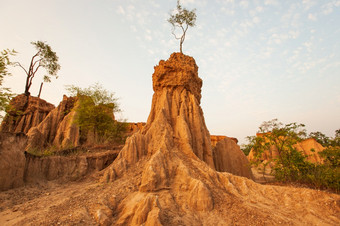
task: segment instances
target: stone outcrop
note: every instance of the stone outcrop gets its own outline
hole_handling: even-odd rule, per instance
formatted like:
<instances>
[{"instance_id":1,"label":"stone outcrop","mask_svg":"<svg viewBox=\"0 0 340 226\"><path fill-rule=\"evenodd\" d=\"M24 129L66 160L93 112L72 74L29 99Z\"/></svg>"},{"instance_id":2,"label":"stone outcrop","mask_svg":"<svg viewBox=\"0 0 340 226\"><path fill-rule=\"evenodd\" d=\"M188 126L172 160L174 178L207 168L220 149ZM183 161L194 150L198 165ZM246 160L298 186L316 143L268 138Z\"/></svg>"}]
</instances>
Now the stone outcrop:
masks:
<instances>
[{"instance_id":1,"label":"stone outcrop","mask_svg":"<svg viewBox=\"0 0 340 226\"><path fill-rule=\"evenodd\" d=\"M127 168L138 161L145 156L151 156L160 151L168 151L174 149L179 149L184 152L207 163L210 167L214 169L214 164L209 132L206 128L200 103L202 81L198 76L198 68L193 58L179 53L175 53L166 61L161 60L156 68L152 77L154 93L152 101L151 111L146 124L141 131L134 134L126 140L126 144L115 162L106 175L109 180L113 180L117 177L121 176L122 171L122 167Z\"/></svg>"},{"instance_id":2,"label":"stone outcrop","mask_svg":"<svg viewBox=\"0 0 340 226\"><path fill-rule=\"evenodd\" d=\"M162 218L167 214L173 216L186 215L191 220L193 225L202 224L203 220L193 218L199 212L207 212L213 210L217 200L213 187L222 180L215 170L215 157L220 154L225 161L233 154L240 154L233 150L227 155L223 149L233 147L237 144L229 138L219 144L215 155L211 146L210 134L206 127L200 103L202 81L198 76L198 68L193 58L179 53L173 53L167 61L160 61L159 65L155 67L155 71L153 75L153 86L154 92L151 110L147 123L142 129L127 139L124 147L114 162L106 169L102 178L102 182L120 180L133 172L138 176L134 178L129 177L136 190L128 195L123 195L116 211L116 217L114 222L110 221L116 225L162 225ZM228 170L227 162L224 166L218 162L218 169ZM166 223L168 224L175 223L174 218ZM238 173L245 173L242 171L234 170ZM226 177L225 186L229 183ZM162 195L154 194L160 191ZM108 216L104 219L108 219L112 216ZM251 177L250 171L247 176Z\"/></svg>"},{"instance_id":3,"label":"stone outcrop","mask_svg":"<svg viewBox=\"0 0 340 226\"><path fill-rule=\"evenodd\" d=\"M214 148L218 142L226 138L228 138L232 140L237 144L238 144L238 139L233 137L229 137L220 135L212 135L210 136L211 140L211 143Z\"/></svg>"},{"instance_id":4,"label":"stone outcrop","mask_svg":"<svg viewBox=\"0 0 340 226\"><path fill-rule=\"evenodd\" d=\"M134 123L132 123L131 122L127 124L127 133L128 135L132 135L132 134L141 130L142 130L146 123L142 122Z\"/></svg>"},{"instance_id":5,"label":"stone outcrop","mask_svg":"<svg viewBox=\"0 0 340 226\"><path fill-rule=\"evenodd\" d=\"M75 107L76 99L75 97L68 97L64 95L63 99L58 106L58 107L52 110L39 125L30 129L27 134L28 138L28 142L27 149L32 150L37 149L41 149L49 145L53 145L59 148L70 146L74 147L79 145L79 129L74 123L74 118L76 113L74 107Z\"/></svg>"},{"instance_id":6,"label":"stone outcrop","mask_svg":"<svg viewBox=\"0 0 340 226\"><path fill-rule=\"evenodd\" d=\"M323 159L319 154L319 152L322 152L325 148L313 138L309 138L309 139L304 140L294 145L295 148L299 151L307 155L307 160L313 163L323 163Z\"/></svg>"},{"instance_id":7,"label":"stone outcrop","mask_svg":"<svg viewBox=\"0 0 340 226\"><path fill-rule=\"evenodd\" d=\"M65 157L67 156L59 156L39 157L31 155L27 152L25 156L26 160L26 165L23 179L25 184L34 183L38 183L57 180L57 181L62 182L76 180L80 179L94 171L99 171L105 168L112 163L117 156L120 151L112 150L108 150L108 151L83 155Z\"/></svg>"},{"instance_id":8,"label":"stone outcrop","mask_svg":"<svg viewBox=\"0 0 340 226\"><path fill-rule=\"evenodd\" d=\"M87 153L86 155L62 156L36 157L24 151L27 143L27 136L23 133L7 133L0 132L0 191L20 187L26 184L43 182L56 180L60 182L67 182L67 181L80 179L89 174L95 171L99 171L111 164L118 155L119 150L109 150L93 153Z\"/></svg>"},{"instance_id":9,"label":"stone outcrop","mask_svg":"<svg viewBox=\"0 0 340 226\"><path fill-rule=\"evenodd\" d=\"M217 142L217 143L213 149L214 157L214 164L217 171L224 172L229 172L235 175L243 176L249 178L254 179L252 173L249 161L243 152L240 148L235 142L235 141L227 137Z\"/></svg>"},{"instance_id":10,"label":"stone outcrop","mask_svg":"<svg viewBox=\"0 0 340 226\"><path fill-rule=\"evenodd\" d=\"M49 103L44 100L37 97L30 96L26 96L24 93L13 98L10 102L9 109L1 125L1 132L8 132L21 133L19 132L28 133L29 129L36 126L43 121L46 116L56 107Z\"/></svg>"}]
</instances>

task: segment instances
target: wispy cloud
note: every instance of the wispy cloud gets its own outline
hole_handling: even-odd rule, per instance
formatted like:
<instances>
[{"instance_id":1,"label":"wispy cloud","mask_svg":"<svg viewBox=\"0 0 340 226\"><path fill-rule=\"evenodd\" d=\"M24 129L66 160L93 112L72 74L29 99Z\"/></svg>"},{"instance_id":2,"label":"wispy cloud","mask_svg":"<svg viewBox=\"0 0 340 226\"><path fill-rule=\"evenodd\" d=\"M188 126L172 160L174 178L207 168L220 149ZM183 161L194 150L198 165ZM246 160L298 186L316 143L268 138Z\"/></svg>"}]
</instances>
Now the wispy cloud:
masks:
<instances>
[{"instance_id":1,"label":"wispy cloud","mask_svg":"<svg viewBox=\"0 0 340 226\"><path fill-rule=\"evenodd\" d=\"M308 19L312 21L316 21L317 19L316 15L311 13L308 14Z\"/></svg>"},{"instance_id":2,"label":"wispy cloud","mask_svg":"<svg viewBox=\"0 0 340 226\"><path fill-rule=\"evenodd\" d=\"M278 5L278 1L276 0L265 0L264 4L267 5Z\"/></svg>"}]
</instances>

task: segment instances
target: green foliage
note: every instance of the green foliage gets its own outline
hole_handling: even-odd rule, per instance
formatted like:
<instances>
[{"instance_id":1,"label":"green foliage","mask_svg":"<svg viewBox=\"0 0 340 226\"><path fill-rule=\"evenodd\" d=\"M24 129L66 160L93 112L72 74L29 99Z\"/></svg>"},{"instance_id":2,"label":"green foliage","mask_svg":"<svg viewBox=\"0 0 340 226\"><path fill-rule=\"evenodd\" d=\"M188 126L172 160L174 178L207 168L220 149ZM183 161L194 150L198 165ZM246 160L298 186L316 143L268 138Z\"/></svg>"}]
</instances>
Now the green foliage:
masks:
<instances>
[{"instance_id":1,"label":"green foliage","mask_svg":"<svg viewBox=\"0 0 340 226\"><path fill-rule=\"evenodd\" d=\"M14 55L16 54L15 50L8 50L8 49L0 52L0 112L5 111L8 106L10 99L13 95L11 92L12 91L8 88L2 87L4 78L11 75L8 71L8 70L7 66L11 65L11 60L10 62L9 56Z\"/></svg>"},{"instance_id":2,"label":"green foliage","mask_svg":"<svg viewBox=\"0 0 340 226\"><path fill-rule=\"evenodd\" d=\"M95 138L96 142L102 143L105 142L124 142L124 135L127 127L126 123L115 121L113 113L120 111L117 103L117 99L114 97L114 93L104 89L99 83L84 89L74 86L68 86L67 89L70 94L79 98L79 106L76 108L77 114L75 121L80 128L81 132L81 140L86 140L89 133L92 133Z\"/></svg>"},{"instance_id":3,"label":"green foliage","mask_svg":"<svg viewBox=\"0 0 340 226\"><path fill-rule=\"evenodd\" d=\"M45 68L47 75L44 75L43 80L45 82L51 82L51 76L58 78L57 73L60 69L60 66L58 62L58 57L55 52L53 52L50 46L44 42L40 41L36 41L38 42L31 42L32 45L34 45L37 51L35 55L34 54L32 58L31 59L30 65L27 71L19 62L14 62L13 65L21 67L25 72L27 77L26 76L25 94L29 96L29 90L32 84L32 81L39 69L40 67Z\"/></svg>"},{"instance_id":4,"label":"green foliage","mask_svg":"<svg viewBox=\"0 0 340 226\"><path fill-rule=\"evenodd\" d=\"M329 147L324 150L318 154L324 158L325 161L325 164L327 164L332 167L335 168L340 167L340 147L338 146L336 147Z\"/></svg>"},{"instance_id":5,"label":"green foliage","mask_svg":"<svg viewBox=\"0 0 340 226\"><path fill-rule=\"evenodd\" d=\"M241 147L242 152L243 151L246 156L248 156L248 155L250 152L252 148L252 145L248 144L242 144Z\"/></svg>"},{"instance_id":6,"label":"green foliage","mask_svg":"<svg viewBox=\"0 0 340 226\"><path fill-rule=\"evenodd\" d=\"M318 188L331 189L339 193L340 189L340 147L329 147L319 154L326 159L324 164L311 163L306 160L307 156L296 149L293 145L306 137L306 133L303 124L292 123L284 125L275 119L263 123L259 128L259 134L256 136L248 137L249 144L247 144L247 149L252 148L254 152L254 159L252 164L257 166L264 163L264 169L268 164L268 162L263 162L263 153L269 154L267 150L276 150L279 156L271 156L272 158L268 161L273 163L272 173L278 181L293 181L308 184ZM325 138L321 133L310 133L315 136ZM327 141L327 139L323 139L323 141Z\"/></svg>"},{"instance_id":7,"label":"green foliage","mask_svg":"<svg viewBox=\"0 0 340 226\"><path fill-rule=\"evenodd\" d=\"M196 21L196 17L197 19L196 12L195 14L196 9L194 9L190 11L184 8L180 5L180 1L178 0L177 3L177 11L175 15L170 15L170 17L167 21L172 25L173 29L172 28L172 33L176 39L180 40L180 51L182 54L182 46L185 39L186 33L188 29L189 26L194 28ZM182 31L182 35L179 37L176 36L175 31L176 27L180 28Z\"/></svg>"},{"instance_id":8,"label":"green foliage","mask_svg":"<svg viewBox=\"0 0 340 226\"><path fill-rule=\"evenodd\" d=\"M316 132L312 132L309 134L309 138L313 138L324 147L335 147L340 146L340 129L339 129L335 131L335 136L334 138L328 137L324 134L318 131Z\"/></svg>"},{"instance_id":9,"label":"green foliage","mask_svg":"<svg viewBox=\"0 0 340 226\"><path fill-rule=\"evenodd\" d=\"M311 132L309 135L310 138L313 138L324 147L328 147L331 143L331 139L324 134L318 131L316 132Z\"/></svg>"}]
</instances>

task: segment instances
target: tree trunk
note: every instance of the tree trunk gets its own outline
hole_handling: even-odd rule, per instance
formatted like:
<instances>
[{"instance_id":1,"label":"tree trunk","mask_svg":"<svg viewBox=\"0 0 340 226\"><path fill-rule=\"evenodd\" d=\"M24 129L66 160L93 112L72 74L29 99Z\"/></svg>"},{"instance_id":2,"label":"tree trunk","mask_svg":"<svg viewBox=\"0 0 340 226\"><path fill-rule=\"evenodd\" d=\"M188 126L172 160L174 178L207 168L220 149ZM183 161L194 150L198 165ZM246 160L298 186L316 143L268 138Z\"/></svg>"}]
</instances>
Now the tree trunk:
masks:
<instances>
[{"instance_id":1,"label":"tree trunk","mask_svg":"<svg viewBox=\"0 0 340 226\"><path fill-rule=\"evenodd\" d=\"M38 97L39 99L40 97L43 85L43 83L42 81L40 87Z\"/></svg>"},{"instance_id":2,"label":"tree trunk","mask_svg":"<svg viewBox=\"0 0 340 226\"><path fill-rule=\"evenodd\" d=\"M29 76L27 76L27 78L25 88L25 95L28 96L30 95L29 90L29 84L28 86L29 82Z\"/></svg>"}]
</instances>

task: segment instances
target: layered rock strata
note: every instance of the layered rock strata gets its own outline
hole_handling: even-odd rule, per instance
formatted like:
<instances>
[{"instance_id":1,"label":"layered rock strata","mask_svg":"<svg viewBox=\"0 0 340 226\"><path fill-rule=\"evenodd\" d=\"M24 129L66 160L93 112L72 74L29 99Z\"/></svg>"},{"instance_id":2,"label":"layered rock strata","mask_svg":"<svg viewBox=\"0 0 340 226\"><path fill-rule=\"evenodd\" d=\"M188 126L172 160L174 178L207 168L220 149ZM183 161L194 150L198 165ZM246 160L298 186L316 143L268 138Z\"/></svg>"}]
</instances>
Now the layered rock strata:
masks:
<instances>
[{"instance_id":1,"label":"layered rock strata","mask_svg":"<svg viewBox=\"0 0 340 226\"><path fill-rule=\"evenodd\" d=\"M26 133L28 132L30 128L37 126L41 122L42 122L49 113L51 111L56 107L49 103L44 100L37 97L27 96L24 93L15 97L11 100L9 105L9 109L1 125L1 132L10 132L17 133L21 132Z\"/></svg>"}]
</instances>

